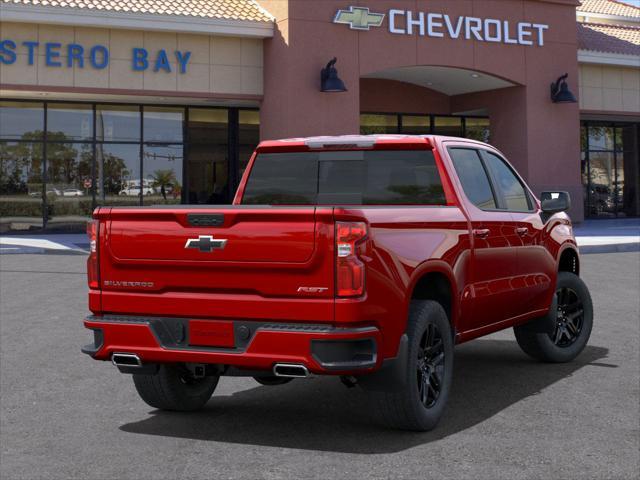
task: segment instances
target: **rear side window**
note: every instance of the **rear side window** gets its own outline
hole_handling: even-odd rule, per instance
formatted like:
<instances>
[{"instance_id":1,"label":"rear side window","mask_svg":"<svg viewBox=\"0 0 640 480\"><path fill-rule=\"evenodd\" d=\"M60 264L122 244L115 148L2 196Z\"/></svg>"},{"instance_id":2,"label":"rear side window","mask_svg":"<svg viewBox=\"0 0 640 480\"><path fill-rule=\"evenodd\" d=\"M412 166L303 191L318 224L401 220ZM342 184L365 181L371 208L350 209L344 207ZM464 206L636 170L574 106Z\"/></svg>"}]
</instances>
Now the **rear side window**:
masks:
<instances>
[{"instance_id":1,"label":"rear side window","mask_svg":"<svg viewBox=\"0 0 640 480\"><path fill-rule=\"evenodd\" d=\"M503 159L487 151L482 151L488 168L492 174L498 191L497 193L506 209L514 211L529 211L531 208L528 196L523 185Z\"/></svg>"},{"instance_id":2,"label":"rear side window","mask_svg":"<svg viewBox=\"0 0 640 480\"><path fill-rule=\"evenodd\" d=\"M496 209L497 205L488 176L477 150L461 148L449 148L449 153L467 198L480 209Z\"/></svg>"},{"instance_id":3,"label":"rear side window","mask_svg":"<svg viewBox=\"0 0 640 480\"><path fill-rule=\"evenodd\" d=\"M426 150L416 151L354 151L286 153L264 153L257 156L248 180L242 200L242 204L321 204L370 205L400 204L415 205L446 205L446 200L442 184L433 153Z\"/></svg>"}]
</instances>

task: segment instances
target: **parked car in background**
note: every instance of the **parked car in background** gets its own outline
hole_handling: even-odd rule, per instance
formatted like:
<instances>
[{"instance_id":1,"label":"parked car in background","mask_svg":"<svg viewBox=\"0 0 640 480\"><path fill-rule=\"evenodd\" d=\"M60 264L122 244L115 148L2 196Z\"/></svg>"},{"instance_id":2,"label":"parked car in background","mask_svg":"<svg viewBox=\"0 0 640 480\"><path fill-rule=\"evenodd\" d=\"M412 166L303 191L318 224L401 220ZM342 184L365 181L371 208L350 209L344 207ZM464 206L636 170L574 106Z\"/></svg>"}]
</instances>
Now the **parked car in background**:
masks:
<instances>
[{"instance_id":1,"label":"parked car in background","mask_svg":"<svg viewBox=\"0 0 640 480\"><path fill-rule=\"evenodd\" d=\"M499 151L484 143L466 139L434 136L381 135L310 138L262 142L250 161L232 206L97 207L89 226L91 249L88 261L89 309L84 325L93 332L93 342L82 349L94 359L113 362L121 372L133 374L133 383L142 399L156 409L191 411L205 406L223 375L253 376L261 385L277 385L312 374L340 376L346 385L361 385L373 396L383 420L392 427L421 431L433 429L444 412L453 379L454 345L511 327L523 352L543 362L569 362L578 356L588 342L592 326L593 309L588 289L580 278L580 258L567 211L571 204L567 192L544 192L539 201ZM526 364L521 371L526 382Z\"/></svg>"},{"instance_id":2,"label":"parked car in background","mask_svg":"<svg viewBox=\"0 0 640 480\"><path fill-rule=\"evenodd\" d=\"M58 189L54 187L47 187L46 191L46 195L49 196L61 196L62 192ZM32 197L39 197L42 195L41 191L33 191L28 194Z\"/></svg>"},{"instance_id":3,"label":"parked car in background","mask_svg":"<svg viewBox=\"0 0 640 480\"><path fill-rule=\"evenodd\" d=\"M78 197L83 196L85 195L83 191L78 189L73 188L63 189L62 195L65 197Z\"/></svg>"},{"instance_id":4,"label":"parked car in background","mask_svg":"<svg viewBox=\"0 0 640 480\"><path fill-rule=\"evenodd\" d=\"M118 195L125 196L138 196L140 193L140 186L128 186L120 191ZM147 195L151 195L155 193L153 188L146 186L142 187L142 194L146 196Z\"/></svg>"}]
</instances>

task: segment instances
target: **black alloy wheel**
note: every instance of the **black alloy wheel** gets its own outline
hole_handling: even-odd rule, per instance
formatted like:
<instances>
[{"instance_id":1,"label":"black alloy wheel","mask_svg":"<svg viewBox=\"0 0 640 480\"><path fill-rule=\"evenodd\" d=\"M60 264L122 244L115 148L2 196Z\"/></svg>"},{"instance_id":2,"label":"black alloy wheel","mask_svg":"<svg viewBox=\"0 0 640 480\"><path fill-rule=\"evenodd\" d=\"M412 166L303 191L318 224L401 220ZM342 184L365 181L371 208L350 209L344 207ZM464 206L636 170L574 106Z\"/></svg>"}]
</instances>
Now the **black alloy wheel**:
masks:
<instances>
[{"instance_id":1,"label":"black alloy wheel","mask_svg":"<svg viewBox=\"0 0 640 480\"><path fill-rule=\"evenodd\" d=\"M548 313L525 324L513 327L518 344L526 354L538 360L553 363L562 363L572 361L581 353L587 344L590 336L593 324L593 305L588 288L579 276L571 272L562 271L558 273L554 302Z\"/></svg>"},{"instance_id":2,"label":"black alloy wheel","mask_svg":"<svg viewBox=\"0 0 640 480\"><path fill-rule=\"evenodd\" d=\"M584 318L584 309L583 304L578 295L574 290L568 287L558 288L555 295L557 299L557 319L554 332L550 335L554 344L559 347L564 348L573 344L579 336L582 329Z\"/></svg>"},{"instance_id":3,"label":"black alloy wheel","mask_svg":"<svg viewBox=\"0 0 640 480\"><path fill-rule=\"evenodd\" d=\"M440 332L435 324L429 324L426 329L421 339L418 350L417 373L418 391L422 404L427 408L433 407L440 395L442 388L445 363L444 343Z\"/></svg>"}]
</instances>

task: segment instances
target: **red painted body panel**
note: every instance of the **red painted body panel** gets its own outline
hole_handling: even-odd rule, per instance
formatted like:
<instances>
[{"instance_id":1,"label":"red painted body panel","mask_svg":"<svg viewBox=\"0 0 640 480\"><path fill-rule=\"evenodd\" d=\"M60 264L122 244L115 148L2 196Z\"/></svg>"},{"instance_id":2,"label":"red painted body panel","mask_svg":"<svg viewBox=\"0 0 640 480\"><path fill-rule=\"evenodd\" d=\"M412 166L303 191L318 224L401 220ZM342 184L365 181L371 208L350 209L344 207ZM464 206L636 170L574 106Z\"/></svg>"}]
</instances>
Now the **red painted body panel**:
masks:
<instances>
[{"instance_id":1,"label":"red painted body panel","mask_svg":"<svg viewBox=\"0 0 640 480\"><path fill-rule=\"evenodd\" d=\"M467 200L445 147L450 143L497 151L482 143L459 139L406 137L379 140L371 149L433 148L445 191L447 206L341 206L255 207L239 205L256 155L246 170L232 206L189 207L99 208L93 216L100 221L99 236L100 290L90 290L89 307L96 316L84 321L87 328L103 330L103 344L94 357L106 361L113 352L136 352L145 362L188 362L215 363L254 369L271 369L275 362L303 363L314 373L351 373L324 370L312 356L310 342L317 338L347 339L374 338L377 346L376 369L383 361L396 356L415 286L427 274L440 273L449 285L452 299L450 317L458 343L517 324L547 312L551 303L561 253L567 248L577 249L568 217L558 213L544 224L537 199L534 212L482 211ZM334 328L333 333L259 330L243 352L163 348L147 324L99 321L100 316L109 314L146 317L177 317L208 321L245 321L304 324L324 324ZM358 298L335 298L335 222L365 222L369 234L355 249L365 267L365 294ZM228 240L225 249L206 253L184 247L186 240L201 235ZM262 142L257 151L308 151L304 138L290 141ZM224 224L214 227L190 226L187 214L224 214Z\"/></svg>"}]
</instances>

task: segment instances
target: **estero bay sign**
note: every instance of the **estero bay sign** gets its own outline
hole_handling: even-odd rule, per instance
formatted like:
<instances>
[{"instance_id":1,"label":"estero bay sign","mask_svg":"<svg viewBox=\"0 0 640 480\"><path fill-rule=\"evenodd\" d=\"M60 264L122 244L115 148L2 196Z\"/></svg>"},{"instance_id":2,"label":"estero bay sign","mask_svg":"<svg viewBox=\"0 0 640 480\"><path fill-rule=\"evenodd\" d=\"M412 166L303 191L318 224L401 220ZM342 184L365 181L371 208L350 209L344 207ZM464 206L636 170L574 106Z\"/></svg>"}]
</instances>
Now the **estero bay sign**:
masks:
<instances>
[{"instance_id":1,"label":"estero bay sign","mask_svg":"<svg viewBox=\"0 0 640 480\"><path fill-rule=\"evenodd\" d=\"M92 45L88 46L75 43L63 44L56 42L40 42L33 40L28 40L19 42L12 39L0 39L0 64L11 65L18 61L18 56L21 52L26 57L27 65L34 66L37 55L43 55L46 67L86 68L85 66L99 70L108 67L110 59L109 49L103 45ZM182 74L186 73L188 64L191 58L191 52L178 50L169 51L162 49L152 52L145 48L137 47L132 47L131 54L131 68L135 71L141 71L151 70L155 72L163 71L168 73L172 72L171 56L175 59L177 71Z\"/></svg>"},{"instance_id":2,"label":"estero bay sign","mask_svg":"<svg viewBox=\"0 0 640 480\"><path fill-rule=\"evenodd\" d=\"M338 10L334 18L333 23L349 25L350 29L367 31L374 27L380 27L388 15L388 31L393 34L406 35L416 35L429 37L459 39L527 46L544 46L544 35L549 26L545 24L526 22L515 23L505 20L467 16L461 16L453 17L447 14L434 12L414 12L409 10L391 9L386 13L376 13L365 7L351 6L347 9Z\"/></svg>"}]
</instances>

